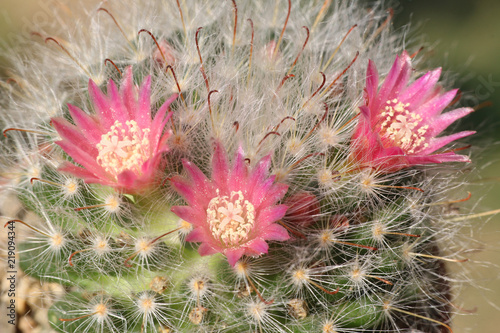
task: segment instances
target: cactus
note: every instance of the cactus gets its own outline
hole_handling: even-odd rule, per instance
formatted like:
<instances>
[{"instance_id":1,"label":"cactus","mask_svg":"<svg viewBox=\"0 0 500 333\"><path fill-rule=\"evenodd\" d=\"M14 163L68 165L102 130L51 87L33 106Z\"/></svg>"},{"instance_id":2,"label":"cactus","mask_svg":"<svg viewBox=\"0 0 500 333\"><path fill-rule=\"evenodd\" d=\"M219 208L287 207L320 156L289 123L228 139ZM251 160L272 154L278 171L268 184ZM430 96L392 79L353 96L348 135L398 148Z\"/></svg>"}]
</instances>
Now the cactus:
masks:
<instances>
[{"instance_id":1,"label":"cactus","mask_svg":"<svg viewBox=\"0 0 500 333\"><path fill-rule=\"evenodd\" d=\"M368 10L355 1L149 1L140 4L127 0L94 7L82 3L78 9L57 12L61 28L58 35L39 30L6 57L11 61L10 80L2 83L4 139L2 145L2 191L15 193L26 209L38 213L38 224L12 219L7 226L30 229L33 233L19 244L20 266L30 276L62 285L67 292L48 311L52 328L62 332L449 332L454 311L450 277L444 262L461 265L463 245L457 236L463 217L448 209L460 196L450 194L460 183L460 168L470 161L465 155L455 153L448 143L473 134L470 130L444 136L440 132L473 110L467 107L446 111L454 103L457 90L446 91L438 84L440 69L427 71L420 62L421 54L403 50L403 36L391 30L392 13L378 3Z\"/></svg>"}]
</instances>

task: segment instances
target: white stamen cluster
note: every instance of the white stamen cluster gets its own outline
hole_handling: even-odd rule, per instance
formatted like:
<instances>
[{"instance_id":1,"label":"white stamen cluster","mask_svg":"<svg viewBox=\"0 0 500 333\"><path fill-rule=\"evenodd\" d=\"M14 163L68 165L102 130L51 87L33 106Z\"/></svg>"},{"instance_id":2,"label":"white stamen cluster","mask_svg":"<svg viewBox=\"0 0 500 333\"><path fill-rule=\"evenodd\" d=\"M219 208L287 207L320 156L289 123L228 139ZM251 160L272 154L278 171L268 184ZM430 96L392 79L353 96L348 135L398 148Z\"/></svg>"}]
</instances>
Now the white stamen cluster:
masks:
<instances>
[{"instance_id":1,"label":"white stamen cluster","mask_svg":"<svg viewBox=\"0 0 500 333\"><path fill-rule=\"evenodd\" d=\"M125 170L130 170L141 175L141 168L144 162L150 158L150 153L149 128L141 129L135 120L130 120L126 121L125 126L117 120L111 127L109 132L102 135L101 140L96 146L98 152L97 162L108 172L115 177Z\"/></svg>"},{"instance_id":2,"label":"white stamen cluster","mask_svg":"<svg viewBox=\"0 0 500 333\"><path fill-rule=\"evenodd\" d=\"M255 220L255 209L252 203L245 199L241 191L232 191L229 196L222 196L218 195L210 200L207 210L207 221L213 236L225 244L231 246L239 245L248 238L248 234L253 228ZM219 194L218 188L216 193Z\"/></svg>"},{"instance_id":3,"label":"white stamen cluster","mask_svg":"<svg viewBox=\"0 0 500 333\"><path fill-rule=\"evenodd\" d=\"M404 150L405 153L412 154L423 148L427 147L429 143L423 143L426 139L425 135L429 127L428 125L422 125L423 117L408 110L409 103L404 104L396 99L386 102L385 111L381 112L381 116L383 121L380 126L380 132L384 139L390 141L391 145L395 144Z\"/></svg>"}]
</instances>

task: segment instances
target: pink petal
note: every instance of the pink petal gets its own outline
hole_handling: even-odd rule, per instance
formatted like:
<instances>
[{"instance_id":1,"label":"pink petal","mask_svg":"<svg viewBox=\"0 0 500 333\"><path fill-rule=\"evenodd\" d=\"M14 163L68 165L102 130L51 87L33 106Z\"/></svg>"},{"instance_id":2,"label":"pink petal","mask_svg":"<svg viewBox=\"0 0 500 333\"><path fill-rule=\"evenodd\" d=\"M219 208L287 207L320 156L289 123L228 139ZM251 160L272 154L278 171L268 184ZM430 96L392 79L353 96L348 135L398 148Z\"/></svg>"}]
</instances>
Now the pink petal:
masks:
<instances>
[{"instance_id":1,"label":"pink petal","mask_svg":"<svg viewBox=\"0 0 500 333\"><path fill-rule=\"evenodd\" d=\"M431 127L429 133L430 136L436 136L444 130L451 124L457 120L465 116L474 111L474 109L470 108L459 108L442 114L436 119L432 122Z\"/></svg>"},{"instance_id":2,"label":"pink petal","mask_svg":"<svg viewBox=\"0 0 500 333\"><path fill-rule=\"evenodd\" d=\"M99 177L95 175L91 172L86 169L76 166L68 162L64 162L58 169L59 171L69 173L79 178L81 178L87 183L99 183L105 185L110 185L114 184L114 183L106 179L99 178Z\"/></svg>"},{"instance_id":3,"label":"pink petal","mask_svg":"<svg viewBox=\"0 0 500 333\"><path fill-rule=\"evenodd\" d=\"M128 114L128 119L135 119L135 111L137 107L137 95L136 88L133 83L133 78L132 65L126 68L121 85L120 90L123 102L127 110Z\"/></svg>"},{"instance_id":4,"label":"pink petal","mask_svg":"<svg viewBox=\"0 0 500 333\"><path fill-rule=\"evenodd\" d=\"M155 152L158 153L164 153L169 151L169 148L167 144L169 138L172 134L172 132L171 130L167 130L163 136L162 136L158 142L157 146L155 148Z\"/></svg>"},{"instance_id":5,"label":"pink petal","mask_svg":"<svg viewBox=\"0 0 500 333\"><path fill-rule=\"evenodd\" d=\"M130 192L130 190L139 190L134 188L137 186L136 182L138 177L137 177L136 173L130 170L126 170L117 175L117 179L118 185L124 189L126 189L126 192ZM151 184L144 183L142 184L143 188Z\"/></svg>"},{"instance_id":6,"label":"pink petal","mask_svg":"<svg viewBox=\"0 0 500 333\"><path fill-rule=\"evenodd\" d=\"M198 252L201 256L205 256L214 254L219 252L211 247L210 245L206 243L202 243L198 249Z\"/></svg>"},{"instance_id":7,"label":"pink petal","mask_svg":"<svg viewBox=\"0 0 500 333\"><path fill-rule=\"evenodd\" d=\"M57 141L56 144L58 145L69 155L78 163L87 169L99 178L108 179L109 175L100 165L98 165L94 157L91 156L77 146L73 144L66 141Z\"/></svg>"},{"instance_id":8,"label":"pink petal","mask_svg":"<svg viewBox=\"0 0 500 333\"><path fill-rule=\"evenodd\" d=\"M266 199L266 195L268 194L270 190L273 185L275 177L270 177L260 184L256 184L250 194L250 200L256 209L258 209L263 201Z\"/></svg>"},{"instance_id":9,"label":"pink petal","mask_svg":"<svg viewBox=\"0 0 500 333\"><path fill-rule=\"evenodd\" d=\"M417 153L419 155L427 155L446 145L451 142L462 138L468 136L472 135L476 133L475 131L461 131L463 132L455 133L453 134L448 136L436 138L431 139L428 143L430 143L428 147L422 150Z\"/></svg>"},{"instance_id":10,"label":"pink petal","mask_svg":"<svg viewBox=\"0 0 500 333\"><path fill-rule=\"evenodd\" d=\"M245 251L245 249L243 248L238 248L234 249L227 249L224 253L226 256L229 264L233 267L234 267L238 260L244 255Z\"/></svg>"},{"instance_id":11,"label":"pink petal","mask_svg":"<svg viewBox=\"0 0 500 333\"><path fill-rule=\"evenodd\" d=\"M202 228L194 228L186 237L186 241L191 242L206 242L207 240L207 236Z\"/></svg>"},{"instance_id":12,"label":"pink petal","mask_svg":"<svg viewBox=\"0 0 500 333\"><path fill-rule=\"evenodd\" d=\"M248 188L249 192L252 192L254 188L260 184L266 179L271 162L271 158L270 154L260 160L254 168L251 173L248 179Z\"/></svg>"},{"instance_id":13,"label":"pink petal","mask_svg":"<svg viewBox=\"0 0 500 333\"><path fill-rule=\"evenodd\" d=\"M248 174L248 169L246 165L245 165L243 148L240 146L236 154L235 159L228 181L229 188L232 190L237 189L243 189L247 187L247 182L246 182Z\"/></svg>"},{"instance_id":14,"label":"pink petal","mask_svg":"<svg viewBox=\"0 0 500 333\"><path fill-rule=\"evenodd\" d=\"M259 228L266 226L272 223L281 219L285 214L288 208L286 205L276 205L278 206L274 206L268 207L259 211L256 218L258 225Z\"/></svg>"},{"instance_id":15,"label":"pink petal","mask_svg":"<svg viewBox=\"0 0 500 333\"><path fill-rule=\"evenodd\" d=\"M424 164L434 163L455 162L471 162L468 156L456 154L453 152L447 152L447 153L427 155L421 156L414 156L408 157L409 163L413 165Z\"/></svg>"},{"instance_id":16,"label":"pink petal","mask_svg":"<svg viewBox=\"0 0 500 333\"><path fill-rule=\"evenodd\" d=\"M378 85L379 81L378 72L374 63L372 60L369 60L367 72L366 76L366 89L367 99L366 103L369 104L375 101L376 95L377 95Z\"/></svg>"},{"instance_id":17,"label":"pink petal","mask_svg":"<svg viewBox=\"0 0 500 333\"><path fill-rule=\"evenodd\" d=\"M90 144L95 145L100 142L102 134L104 133L99 123L96 122L91 116L87 115L84 111L77 107L70 104L68 106L69 112L77 128L79 129L89 142Z\"/></svg>"},{"instance_id":18,"label":"pink petal","mask_svg":"<svg viewBox=\"0 0 500 333\"><path fill-rule=\"evenodd\" d=\"M83 134L79 131L77 127L73 125L63 118L58 117L56 118L52 118L51 121L53 126L56 130L61 138L66 141L76 145L80 145L82 144L85 146L84 149L86 151L95 153L97 156L97 150L92 148L88 143Z\"/></svg>"},{"instance_id":19,"label":"pink petal","mask_svg":"<svg viewBox=\"0 0 500 333\"><path fill-rule=\"evenodd\" d=\"M115 121L117 120L123 124L128 120L130 120L128 113L120 95L117 87L113 80L109 80L107 87L107 93L109 97L109 103L112 115Z\"/></svg>"},{"instance_id":20,"label":"pink petal","mask_svg":"<svg viewBox=\"0 0 500 333\"><path fill-rule=\"evenodd\" d=\"M379 91L377 101L373 106L375 109L379 109L381 104L387 102L387 100L392 98L391 93L394 89L406 84L411 70L411 65L410 60L405 51L401 56L396 56L396 59L390 71L384 81Z\"/></svg>"},{"instance_id":21,"label":"pink petal","mask_svg":"<svg viewBox=\"0 0 500 333\"><path fill-rule=\"evenodd\" d=\"M212 174L211 176L212 180L216 185L222 192L227 192L227 181L229 173L229 165L227 155L224 148L220 142L215 142L215 150L212 159Z\"/></svg>"},{"instance_id":22,"label":"pink petal","mask_svg":"<svg viewBox=\"0 0 500 333\"><path fill-rule=\"evenodd\" d=\"M169 109L170 104L177 98L177 94L175 94L165 101L165 102L160 108L155 116L151 125L151 130L150 137L153 142L159 142L159 139L165 127L166 123L171 117L173 113L169 113L166 118L165 115ZM155 149L159 149L158 145Z\"/></svg>"},{"instance_id":23,"label":"pink petal","mask_svg":"<svg viewBox=\"0 0 500 333\"><path fill-rule=\"evenodd\" d=\"M175 176L171 178L170 182L171 184L174 188L186 201L189 205L198 205L196 192L196 188L194 187L192 183L189 182L185 179L179 176Z\"/></svg>"},{"instance_id":24,"label":"pink petal","mask_svg":"<svg viewBox=\"0 0 500 333\"><path fill-rule=\"evenodd\" d=\"M290 237L286 229L282 226L278 224L271 224L265 228L265 230L261 236L262 237L267 240L281 241L285 241L289 239Z\"/></svg>"},{"instance_id":25,"label":"pink petal","mask_svg":"<svg viewBox=\"0 0 500 333\"><path fill-rule=\"evenodd\" d=\"M211 192L212 188L209 180L197 166L183 158L182 163L184 168L187 172L193 183L196 188L197 192L200 192L200 195L208 195L215 194L215 190Z\"/></svg>"},{"instance_id":26,"label":"pink petal","mask_svg":"<svg viewBox=\"0 0 500 333\"><path fill-rule=\"evenodd\" d=\"M442 95L438 95L431 99L427 101L422 105L418 109L416 112L420 115L426 120L427 120L429 124L433 122L435 117L438 115L448 106L455 96L458 90L454 89L445 93Z\"/></svg>"},{"instance_id":27,"label":"pink petal","mask_svg":"<svg viewBox=\"0 0 500 333\"><path fill-rule=\"evenodd\" d=\"M411 108L418 108L424 99L428 99L430 94L433 90L441 74L441 67L436 69L428 72L413 83L401 93L398 99L403 103L409 103Z\"/></svg>"},{"instance_id":28,"label":"pink petal","mask_svg":"<svg viewBox=\"0 0 500 333\"><path fill-rule=\"evenodd\" d=\"M171 206L171 211L180 218L196 226L198 226L206 224L207 217L206 216L206 212L205 214L203 213L199 210L194 209L193 207L187 206L173 206L172 208Z\"/></svg>"},{"instance_id":29,"label":"pink petal","mask_svg":"<svg viewBox=\"0 0 500 333\"><path fill-rule=\"evenodd\" d=\"M258 255L268 253L269 245L264 240L260 238L256 238L246 244L245 243L245 247L251 251L253 255Z\"/></svg>"},{"instance_id":30,"label":"pink petal","mask_svg":"<svg viewBox=\"0 0 500 333\"><path fill-rule=\"evenodd\" d=\"M139 92L139 96L136 109L135 115L135 119L137 123L140 128L150 128L152 119L151 118L151 103L150 99L151 91L151 76L148 76L143 82L140 88Z\"/></svg>"},{"instance_id":31,"label":"pink petal","mask_svg":"<svg viewBox=\"0 0 500 333\"><path fill-rule=\"evenodd\" d=\"M288 185L283 184L279 183L275 183L269 190L260 204L260 207L265 207L274 205L284 197L288 190Z\"/></svg>"},{"instance_id":32,"label":"pink petal","mask_svg":"<svg viewBox=\"0 0 500 333\"><path fill-rule=\"evenodd\" d=\"M108 98L102 92L96 84L91 80L89 80L88 90L95 109L99 116L99 120L103 127L104 128L110 128L114 122L113 113L109 104Z\"/></svg>"}]
</instances>

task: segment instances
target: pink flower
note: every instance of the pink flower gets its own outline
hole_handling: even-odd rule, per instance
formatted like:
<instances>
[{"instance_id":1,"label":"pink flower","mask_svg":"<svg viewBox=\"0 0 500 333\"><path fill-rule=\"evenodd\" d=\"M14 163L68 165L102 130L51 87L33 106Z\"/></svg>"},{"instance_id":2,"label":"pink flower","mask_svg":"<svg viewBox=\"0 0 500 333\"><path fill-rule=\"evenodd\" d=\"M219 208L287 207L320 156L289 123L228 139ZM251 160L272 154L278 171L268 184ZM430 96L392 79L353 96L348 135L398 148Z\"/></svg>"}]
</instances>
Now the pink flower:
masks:
<instances>
[{"instance_id":1,"label":"pink flower","mask_svg":"<svg viewBox=\"0 0 500 333\"><path fill-rule=\"evenodd\" d=\"M449 105L457 93L457 89L442 93L440 86L436 85L441 73L441 68L428 72L413 83L408 85L412 71L410 58L405 50L401 56L397 56L392 68L379 89L378 71L371 59L368 64L365 92L365 104L360 107L361 115L352 143L353 152L352 157L362 164L380 169L386 172L393 172L412 165L454 161L459 162L469 162L466 156L458 155L451 151L439 153L435 153L438 149L455 140L474 134L474 131L465 131L442 137L436 137L452 123L473 111L471 108L460 108L442 114L443 110Z\"/></svg>"},{"instance_id":2,"label":"pink flower","mask_svg":"<svg viewBox=\"0 0 500 333\"><path fill-rule=\"evenodd\" d=\"M301 228L306 228L312 225L317 221L320 216L321 211L320 207L320 203L315 195L307 191L299 191L286 199L285 203L288 207L286 214L283 219L291 224Z\"/></svg>"},{"instance_id":3,"label":"pink flower","mask_svg":"<svg viewBox=\"0 0 500 333\"><path fill-rule=\"evenodd\" d=\"M268 247L267 240L285 241L290 237L285 228L275 222L281 219L286 213L287 206L278 204L288 190L288 186L274 182L275 176L268 177L268 171L271 161L269 155L260 160L252 170L246 165L242 149L236 153L234 164L230 167L226 152L220 143L216 143L212 163L211 179L207 178L200 169L188 161L183 160L183 165L191 180L176 176L171 179L172 186L186 199L188 206L175 206L171 209L176 215L193 225L193 231L187 236L186 240L192 242L201 242L198 252L203 256L218 253L224 254L227 258L230 265L234 266L243 255L255 256L267 253Z\"/></svg>"},{"instance_id":4,"label":"pink flower","mask_svg":"<svg viewBox=\"0 0 500 333\"><path fill-rule=\"evenodd\" d=\"M146 78L139 89L133 84L132 69L128 67L119 91L114 82L109 80L107 88L108 97L103 93L93 81L89 81L89 94L97 114L93 116L89 115L77 107L69 104L69 111L75 125L62 118L52 118L52 124L62 139L56 143L77 163L82 167L67 162L62 165L60 169L82 179L88 183L97 183L113 187L127 193L139 193L150 187L154 182L161 165L162 154L168 150L167 140L170 135L170 130L163 133L171 114L166 115L170 104L177 96L170 97L157 112L153 120L151 114L150 96L151 76Z\"/></svg>"}]
</instances>

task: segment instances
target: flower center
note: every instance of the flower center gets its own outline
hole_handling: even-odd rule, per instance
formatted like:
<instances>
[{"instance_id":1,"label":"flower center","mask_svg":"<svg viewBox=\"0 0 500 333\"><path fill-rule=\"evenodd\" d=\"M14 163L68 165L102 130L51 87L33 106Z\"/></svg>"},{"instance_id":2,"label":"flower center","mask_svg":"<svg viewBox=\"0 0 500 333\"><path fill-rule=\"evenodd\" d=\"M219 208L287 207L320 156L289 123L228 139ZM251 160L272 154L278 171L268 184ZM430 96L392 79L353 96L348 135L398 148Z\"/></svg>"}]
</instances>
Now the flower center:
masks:
<instances>
[{"instance_id":1,"label":"flower center","mask_svg":"<svg viewBox=\"0 0 500 333\"><path fill-rule=\"evenodd\" d=\"M130 170L140 175L142 164L149 159L150 155L149 128L141 129L134 120L129 120L123 125L120 121L115 121L111 127L109 132L101 136L101 141L95 146L98 150L97 162L109 173L115 177L125 170Z\"/></svg>"},{"instance_id":2,"label":"flower center","mask_svg":"<svg viewBox=\"0 0 500 333\"><path fill-rule=\"evenodd\" d=\"M235 246L246 240L250 231L253 228L255 220L255 209L252 203L245 199L241 191L236 192L232 191L229 196L220 196L217 188L217 196L210 200L207 210L207 220L213 236L228 246Z\"/></svg>"},{"instance_id":3,"label":"flower center","mask_svg":"<svg viewBox=\"0 0 500 333\"><path fill-rule=\"evenodd\" d=\"M408 103L404 104L396 99L386 101L386 105L383 112L381 112L379 121L380 127L380 134L384 143L389 143L389 145L398 145L406 154L412 154L429 145L424 142L426 139L425 135L429 127L428 125L422 125L423 118L419 115L409 111L408 108L410 104Z\"/></svg>"}]
</instances>

